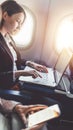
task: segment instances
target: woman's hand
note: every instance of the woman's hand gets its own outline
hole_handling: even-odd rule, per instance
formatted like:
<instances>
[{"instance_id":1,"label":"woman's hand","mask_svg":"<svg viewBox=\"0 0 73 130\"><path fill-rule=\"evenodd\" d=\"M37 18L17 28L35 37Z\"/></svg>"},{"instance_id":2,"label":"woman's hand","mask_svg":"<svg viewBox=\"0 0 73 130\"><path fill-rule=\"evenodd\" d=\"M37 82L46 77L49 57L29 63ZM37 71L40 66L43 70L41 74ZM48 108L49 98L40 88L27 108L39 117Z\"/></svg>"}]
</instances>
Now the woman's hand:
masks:
<instances>
[{"instance_id":1,"label":"woman's hand","mask_svg":"<svg viewBox=\"0 0 73 130\"><path fill-rule=\"evenodd\" d=\"M38 77L42 78L42 77L39 73L34 70L29 70L31 71L27 70L29 71L23 70L19 70L15 71L15 78L18 78L20 76L32 76L32 78L37 78Z\"/></svg>"},{"instance_id":2,"label":"woman's hand","mask_svg":"<svg viewBox=\"0 0 73 130\"><path fill-rule=\"evenodd\" d=\"M40 130L43 126L44 128L45 123L46 122L42 123L41 123L37 125L35 125L31 128L20 129L23 130Z\"/></svg>"},{"instance_id":3,"label":"woman's hand","mask_svg":"<svg viewBox=\"0 0 73 130\"><path fill-rule=\"evenodd\" d=\"M28 76L32 76L32 78L37 78L38 77L42 78L42 76L34 70L31 70L27 72L29 73Z\"/></svg>"},{"instance_id":4,"label":"woman's hand","mask_svg":"<svg viewBox=\"0 0 73 130\"><path fill-rule=\"evenodd\" d=\"M17 112L18 114L24 123L25 124L27 124L27 115L31 114L42 109L47 108L47 106L45 105L38 105L40 104L36 105L22 105L18 104L17 106L16 104L14 111L15 109L16 114Z\"/></svg>"},{"instance_id":5,"label":"woman's hand","mask_svg":"<svg viewBox=\"0 0 73 130\"><path fill-rule=\"evenodd\" d=\"M37 70L38 71L46 73L48 73L47 67L33 62L29 61L27 61L26 64L27 65Z\"/></svg>"},{"instance_id":6,"label":"woman's hand","mask_svg":"<svg viewBox=\"0 0 73 130\"><path fill-rule=\"evenodd\" d=\"M34 68L38 71L46 73L48 73L47 67L36 63L32 63L34 64Z\"/></svg>"}]
</instances>

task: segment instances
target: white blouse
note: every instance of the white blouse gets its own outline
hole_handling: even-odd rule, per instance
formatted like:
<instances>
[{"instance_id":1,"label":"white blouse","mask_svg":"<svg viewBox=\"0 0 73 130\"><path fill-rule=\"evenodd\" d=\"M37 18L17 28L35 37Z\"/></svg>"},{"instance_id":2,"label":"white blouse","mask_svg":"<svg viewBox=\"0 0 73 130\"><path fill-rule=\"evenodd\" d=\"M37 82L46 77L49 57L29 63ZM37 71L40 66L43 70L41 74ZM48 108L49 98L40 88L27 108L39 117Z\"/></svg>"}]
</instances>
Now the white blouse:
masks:
<instances>
[{"instance_id":1,"label":"white blouse","mask_svg":"<svg viewBox=\"0 0 73 130\"><path fill-rule=\"evenodd\" d=\"M12 42L10 38L7 36L5 37L4 37L7 45L10 50L13 57L13 71L16 71L17 69L16 63L17 57L16 51L14 49L11 45L10 42Z\"/></svg>"},{"instance_id":2,"label":"white blouse","mask_svg":"<svg viewBox=\"0 0 73 130\"><path fill-rule=\"evenodd\" d=\"M17 80L15 78L15 71L17 70L16 59L17 61L17 56L16 52L13 47L10 43L11 42L12 42L9 36L10 35L6 35L5 37L4 35L4 38L8 47L10 50L13 57L13 81Z\"/></svg>"}]
</instances>

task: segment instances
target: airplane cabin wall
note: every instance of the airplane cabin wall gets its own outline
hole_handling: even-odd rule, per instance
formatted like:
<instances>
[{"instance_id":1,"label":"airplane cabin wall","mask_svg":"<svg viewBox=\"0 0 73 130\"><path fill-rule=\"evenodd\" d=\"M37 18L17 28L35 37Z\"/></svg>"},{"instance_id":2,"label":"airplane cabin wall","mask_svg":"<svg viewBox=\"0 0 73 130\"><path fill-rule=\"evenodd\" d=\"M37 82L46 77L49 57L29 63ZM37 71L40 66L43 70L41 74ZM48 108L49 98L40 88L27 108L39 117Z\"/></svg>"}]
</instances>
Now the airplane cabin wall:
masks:
<instances>
[{"instance_id":1,"label":"airplane cabin wall","mask_svg":"<svg viewBox=\"0 0 73 130\"><path fill-rule=\"evenodd\" d=\"M32 11L35 16L37 21L36 28L35 37L33 41L33 43L31 47L25 50L20 51L22 58L29 60L38 61L43 63L43 62L48 66L54 66L55 63L57 58L57 54L53 46L54 46L55 42L55 34L58 22L59 22L61 18L62 19L63 16L69 14L69 13L73 13L73 0L30 0L32 1L28 0L18 0L16 1L26 6ZM2 2L5 0L0 0L0 2Z\"/></svg>"},{"instance_id":2,"label":"airplane cabin wall","mask_svg":"<svg viewBox=\"0 0 73 130\"><path fill-rule=\"evenodd\" d=\"M20 53L22 53L22 57L23 57L28 60L41 61L41 63L45 63L45 65L50 66L52 66L53 67L56 62L58 55L54 47L55 43L55 34L57 26L60 21L64 16L68 14L73 13L73 0L44 0L46 1L42 0L30 0L32 1L28 0L22 0L24 1L24 5L25 5L30 8L35 15L36 16L37 24L36 33L35 38L33 42L34 43L32 47L22 52Z\"/></svg>"},{"instance_id":3,"label":"airplane cabin wall","mask_svg":"<svg viewBox=\"0 0 73 130\"><path fill-rule=\"evenodd\" d=\"M36 29L35 35L35 39L34 37L33 43L31 47L25 50L22 50L21 52L22 58L26 59L27 60L39 61L38 62L40 61L41 53L42 53L41 50L42 52L45 37L46 27L48 16L48 14L49 10L48 12L49 8L49 0L43 1L45 0L30 0L32 1L28 0L27 1L25 0L21 0L23 1L19 0L18 1L22 3L20 4L23 4L27 7L32 11L36 18L37 24L36 22L36 27L35 31Z\"/></svg>"}]
</instances>

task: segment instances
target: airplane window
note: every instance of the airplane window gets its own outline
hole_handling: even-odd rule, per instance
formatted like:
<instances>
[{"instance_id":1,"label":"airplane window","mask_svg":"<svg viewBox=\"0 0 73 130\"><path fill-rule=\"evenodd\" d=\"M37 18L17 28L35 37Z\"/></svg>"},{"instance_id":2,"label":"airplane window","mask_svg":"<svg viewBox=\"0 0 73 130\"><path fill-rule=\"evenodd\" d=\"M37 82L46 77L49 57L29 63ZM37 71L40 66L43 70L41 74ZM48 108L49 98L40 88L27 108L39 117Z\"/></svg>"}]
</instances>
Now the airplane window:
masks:
<instances>
[{"instance_id":1,"label":"airplane window","mask_svg":"<svg viewBox=\"0 0 73 130\"><path fill-rule=\"evenodd\" d=\"M34 15L28 8L23 6L25 10L26 14L26 18L24 23L20 31L16 34L12 36L15 41L16 45L21 48L25 47L23 48L25 48L32 44L32 40L34 37L35 32L34 34L35 26L35 19Z\"/></svg>"},{"instance_id":2,"label":"airplane window","mask_svg":"<svg viewBox=\"0 0 73 130\"><path fill-rule=\"evenodd\" d=\"M55 43L56 51L59 53L63 48L67 48L71 49L72 53L73 51L72 47L73 49L73 14L70 14L61 19L57 27L57 30L55 38L56 40L56 45Z\"/></svg>"}]
</instances>

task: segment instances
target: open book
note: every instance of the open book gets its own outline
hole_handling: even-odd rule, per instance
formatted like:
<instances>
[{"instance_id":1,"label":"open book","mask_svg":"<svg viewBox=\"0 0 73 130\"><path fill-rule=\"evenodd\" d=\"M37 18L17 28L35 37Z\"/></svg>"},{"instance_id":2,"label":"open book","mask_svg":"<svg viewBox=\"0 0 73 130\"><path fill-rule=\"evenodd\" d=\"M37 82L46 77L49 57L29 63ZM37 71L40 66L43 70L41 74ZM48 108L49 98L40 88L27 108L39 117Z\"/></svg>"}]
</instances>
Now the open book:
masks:
<instances>
[{"instance_id":1,"label":"open book","mask_svg":"<svg viewBox=\"0 0 73 130\"><path fill-rule=\"evenodd\" d=\"M40 123L42 123L46 121L51 120L51 119L59 117L61 113L60 109L58 105L59 104L54 104L56 105L53 105L49 107L47 107L47 108L34 113L30 115L29 114L28 121L28 126L26 127L31 128L36 125Z\"/></svg>"}]
</instances>

